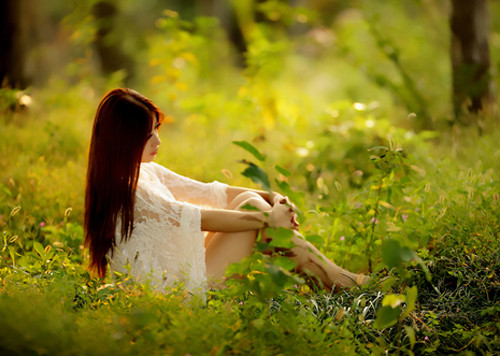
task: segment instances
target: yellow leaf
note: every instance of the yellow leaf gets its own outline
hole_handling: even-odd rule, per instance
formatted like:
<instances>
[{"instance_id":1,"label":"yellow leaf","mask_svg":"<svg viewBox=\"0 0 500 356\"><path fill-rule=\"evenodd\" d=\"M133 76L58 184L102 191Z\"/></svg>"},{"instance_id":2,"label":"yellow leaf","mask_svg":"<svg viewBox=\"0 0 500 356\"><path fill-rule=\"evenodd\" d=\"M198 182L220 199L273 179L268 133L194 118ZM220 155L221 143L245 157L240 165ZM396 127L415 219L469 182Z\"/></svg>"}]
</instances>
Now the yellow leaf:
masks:
<instances>
[{"instance_id":1,"label":"yellow leaf","mask_svg":"<svg viewBox=\"0 0 500 356\"><path fill-rule=\"evenodd\" d=\"M16 206L16 207L12 209L11 214L10 212L11 217L15 216L21 209L21 206Z\"/></svg>"},{"instance_id":2,"label":"yellow leaf","mask_svg":"<svg viewBox=\"0 0 500 356\"><path fill-rule=\"evenodd\" d=\"M380 205L387 208L392 209L393 209L394 211L395 207L389 203L385 201L379 201L379 205Z\"/></svg>"},{"instance_id":3,"label":"yellow leaf","mask_svg":"<svg viewBox=\"0 0 500 356\"><path fill-rule=\"evenodd\" d=\"M343 308L339 308L337 312L335 317L336 321L340 321L342 318L344 314L344 310Z\"/></svg>"},{"instance_id":4,"label":"yellow leaf","mask_svg":"<svg viewBox=\"0 0 500 356\"><path fill-rule=\"evenodd\" d=\"M399 306L403 303L404 303L406 299L404 295L388 294L390 295L386 295L383 300L382 303L383 306L390 306L391 308L395 308Z\"/></svg>"},{"instance_id":5,"label":"yellow leaf","mask_svg":"<svg viewBox=\"0 0 500 356\"><path fill-rule=\"evenodd\" d=\"M223 169L222 168L221 173L224 175L228 178L230 179L232 178L232 174L231 171L230 171L227 169Z\"/></svg>"}]
</instances>

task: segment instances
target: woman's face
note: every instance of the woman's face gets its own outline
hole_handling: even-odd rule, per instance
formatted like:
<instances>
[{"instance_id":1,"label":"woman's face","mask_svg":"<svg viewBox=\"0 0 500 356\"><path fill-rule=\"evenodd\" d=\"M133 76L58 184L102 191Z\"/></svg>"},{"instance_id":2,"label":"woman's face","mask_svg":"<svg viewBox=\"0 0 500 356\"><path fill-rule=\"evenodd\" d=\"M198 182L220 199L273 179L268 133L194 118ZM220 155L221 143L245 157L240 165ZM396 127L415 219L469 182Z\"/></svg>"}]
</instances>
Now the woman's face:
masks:
<instances>
[{"instance_id":1,"label":"woman's face","mask_svg":"<svg viewBox=\"0 0 500 356\"><path fill-rule=\"evenodd\" d=\"M161 142L159 138L159 129L160 123L156 122L153 128L148 140L145 145L142 156L142 162L149 162L153 161L158 151L159 146Z\"/></svg>"}]
</instances>

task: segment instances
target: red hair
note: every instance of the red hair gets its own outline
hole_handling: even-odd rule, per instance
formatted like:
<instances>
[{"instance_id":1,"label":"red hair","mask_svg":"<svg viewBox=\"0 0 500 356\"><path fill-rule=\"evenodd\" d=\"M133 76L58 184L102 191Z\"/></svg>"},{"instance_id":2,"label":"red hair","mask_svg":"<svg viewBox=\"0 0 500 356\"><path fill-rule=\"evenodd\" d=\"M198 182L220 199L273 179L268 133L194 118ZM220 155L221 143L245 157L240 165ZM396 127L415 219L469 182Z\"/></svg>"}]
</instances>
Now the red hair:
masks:
<instances>
[{"instance_id":1,"label":"red hair","mask_svg":"<svg viewBox=\"0 0 500 356\"><path fill-rule=\"evenodd\" d=\"M117 222L121 221L121 233L122 239L128 239L133 231L134 205L135 192L140 170L140 165L144 148L153 128L156 123L161 124L164 117L160 109L150 100L133 90L125 88L112 89L104 96L99 105L95 116L89 153L86 183L84 223L85 239L85 246L89 248L90 256L90 269L96 271L102 279L106 274L107 260L106 256L116 245Z\"/></svg>"}]
</instances>

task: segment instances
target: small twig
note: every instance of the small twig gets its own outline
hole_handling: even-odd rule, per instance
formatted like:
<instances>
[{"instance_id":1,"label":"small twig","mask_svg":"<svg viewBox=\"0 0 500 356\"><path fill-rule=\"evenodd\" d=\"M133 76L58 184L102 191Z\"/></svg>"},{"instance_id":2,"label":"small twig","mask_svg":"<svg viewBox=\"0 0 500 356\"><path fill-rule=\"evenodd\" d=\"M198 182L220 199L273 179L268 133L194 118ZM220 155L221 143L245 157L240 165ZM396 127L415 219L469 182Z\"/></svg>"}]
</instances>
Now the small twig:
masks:
<instances>
[{"instance_id":1,"label":"small twig","mask_svg":"<svg viewBox=\"0 0 500 356\"><path fill-rule=\"evenodd\" d=\"M378 213L379 207L379 202L381 198L383 180L385 177L385 175L381 175L377 195L377 199L374 207L375 213L372 219L373 219L371 227L371 233L368 246L367 247L367 251L369 268L369 272L371 273L373 272L372 265L372 253L373 247L372 249L373 242L374 232L377 219L376 218Z\"/></svg>"}]
</instances>

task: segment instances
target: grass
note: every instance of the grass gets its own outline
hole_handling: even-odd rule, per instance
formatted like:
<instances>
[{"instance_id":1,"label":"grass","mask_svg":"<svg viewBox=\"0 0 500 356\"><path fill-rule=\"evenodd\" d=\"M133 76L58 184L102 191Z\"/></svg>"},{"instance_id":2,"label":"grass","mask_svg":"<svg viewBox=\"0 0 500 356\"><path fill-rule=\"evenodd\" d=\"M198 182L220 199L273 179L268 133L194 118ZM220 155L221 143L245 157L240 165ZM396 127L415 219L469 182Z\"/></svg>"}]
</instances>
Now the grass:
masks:
<instances>
[{"instance_id":1,"label":"grass","mask_svg":"<svg viewBox=\"0 0 500 356\"><path fill-rule=\"evenodd\" d=\"M65 120L67 112L78 108L62 108L59 112L35 121L38 109L18 115L24 119L4 123L6 135L2 145L2 209L0 221L4 245L1 256L1 293L0 310L3 334L0 349L10 354L85 354L97 352L90 345L100 344L99 352L133 354L144 352L182 354L214 353L287 354L333 353L362 354L390 351L425 353L447 353L467 351L494 354L498 349L499 237L498 166L495 148L498 130L476 138L472 128L425 138L425 134L415 134L402 145L403 151L394 150L393 160L371 159L368 148L382 141L378 131L352 127L332 141L321 138L335 135L329 132L309 137L314 143L305 157L296 156L299 151L274 150L262 164L263 168L282 183L284 178L273 172L274 160L293 172L287 179L303 211L301 231L328 255L346 268L368 271L367 245L370 249L376 285L363 289L326 294L299 283L296 288L288 282L276 286L264 279L258 281L262 288L273 291L270 299L262 298L250 280L227 291L210 293L206 304L185 300L181 291L158 294L125 278L114 284L110 279L102 283L89 276L85 269L81 222L86 132L76 134L74 127L83 124ZM253 184L236 175L243 168L235 158L248 155L236 146L228 150L234 157L211 157L208 161L226 159L221 165L235 171L234 178L228 179L214 168L208 176L249 185ZM374 321L389 295L403 303L386 326L376 327ZM396 262L383 256L387 240L396 241L401 251L415 251L416 261L396 256ZM412 310L405 316L410 286L417 286L418 297ZM198 174L199 167L183 163L184 174ZM268 152L271 142L254 142L262 152ZM58 140L50 142L53 127L59 127ZM399 129L389 126L395 137L405 136ZM258 267L262 261L255 260L253 267L271 274L269 269ZM179 125L171 130L180 136L185 128ZM53 154L46 154L41 147L51 145ZM381 118L380 131L385 131L387 123ZM362 178L352 174L357 169L364 171ZM168 157L160 156L160 162L167 163ZM362 123L367 117L353 117ZM164 146L173 144L166 138ZM32 126L46 128L34 131ZM425 270L433 277L427 280Z\"/></svg>"}]
</instances>

